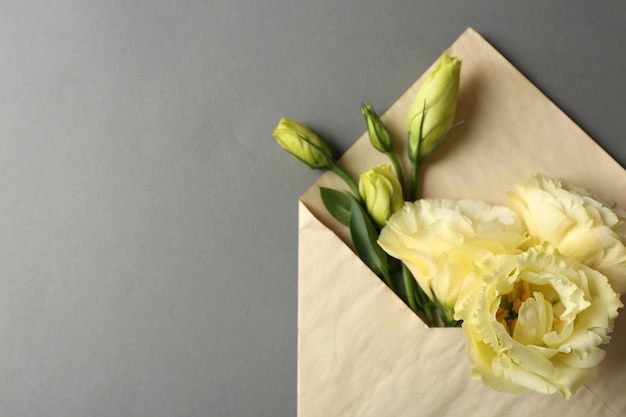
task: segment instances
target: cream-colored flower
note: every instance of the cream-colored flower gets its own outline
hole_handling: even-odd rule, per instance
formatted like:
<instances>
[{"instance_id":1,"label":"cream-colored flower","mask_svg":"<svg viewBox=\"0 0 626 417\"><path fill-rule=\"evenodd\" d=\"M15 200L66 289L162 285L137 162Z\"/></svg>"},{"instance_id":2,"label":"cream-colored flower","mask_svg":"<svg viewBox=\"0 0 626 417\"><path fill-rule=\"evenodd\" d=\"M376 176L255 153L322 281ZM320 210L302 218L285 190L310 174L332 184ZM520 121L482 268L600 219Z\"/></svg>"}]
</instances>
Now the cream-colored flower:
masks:
<instances>
[{"instance_id":1,"label":"cream-colored flower","mask_svg":"<svg viewBox=\"0 0 626 417\"><path fill-rule=\"evenodd\" d=\"M511 208L516 211L528 229L536 245L546 241L554 245L560 252L606 275L614 289L619 293L626 293L626 216L624 212L593 196L584 190L572 187L559 180L555 180L544 175L537 174L523 184L516 187L514 192L509 194Z\"/></svg>"},{"instance_id":2,"label":"cream-colored flower","mask_svg":"<svg viewBox=\"0 0 626 417\"><path fill-rule=\"evenodd\" d=\"M491 254L515 252L526 239L521 223L510 209L500 206L492 206L482 201L472 200L423 199L412 203L408 202L388 220L379 237L378 243L388 254L404 262L428 297L432 299L436 297L446 310L451 320L460 287L475 261Z\"/></svg>"},{"instance_id":3,"label":"cream-colored flower","mask_svg":"<svg viewBox=\"0 0 626 417\"><path fill-rule=\"evenodd\" d=\"M614 322L622 303L604 275L558 252L546 243L517 255L494 255L477 264L466 280L455 308L455 319L462 320L470 361L473 367L472 377L482 379L485 384L499 391L515 393L528 389L547 394L558 392L567 399L581 386L596 376L597 366L606 354L599 346L609 341Z\"/></svg>"},{"instance_id":4,"label":"cream-colored flower","mask_svg":"<svg viewBox=\"0 0 626 417\"><path fill-rule=\"evenodd\" d=\"M404 202L401 186L398 179L389 165L381 164L362 173L360 177L359 186L359 190L365 202L367 210L379 227L383 227L390 216L396 211L401 208Z\"/></svg>"}]
</instances>

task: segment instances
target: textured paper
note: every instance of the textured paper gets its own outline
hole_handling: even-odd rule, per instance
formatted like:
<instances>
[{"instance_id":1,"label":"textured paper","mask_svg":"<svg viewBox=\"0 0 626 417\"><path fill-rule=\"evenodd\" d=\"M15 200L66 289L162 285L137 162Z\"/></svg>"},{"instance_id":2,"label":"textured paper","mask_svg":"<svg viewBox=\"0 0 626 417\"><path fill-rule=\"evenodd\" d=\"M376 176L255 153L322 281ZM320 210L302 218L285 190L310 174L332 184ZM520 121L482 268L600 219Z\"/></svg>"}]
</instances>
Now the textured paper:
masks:
<instances>
[{"instance_id":1,"label":"textured paper","mask_svg":"<svg viewBox=\"0 0 626 417\"><path fill-rule=\"evenodd\" d=\"M319 187L346 188L341 180L327 172L301 197L299 228L299 283L298 416L410 416L497 415L518 416L538 415L601 416L613 417L626 415L626 401L621 392L626 383L626 360L620 357L626 346L626 319L618 318L612 342L606 346L607 356L600 367L598 378L583 387L567 402L558 395L546 396L532 392L516 395L498 393L471 378L461 329L428 328L350 250L348 230L327 213L319 197ZM474 198L499 203L506 203L506 192L535 172L543 172L591 190L626 207L626 171L478 34L469 28L450 48L450 53L463 61L457 119L465 122L448 136L423 169L422 196L429 197ZM361 171L388 160L372 148L364 134L341 158L340 163L355 179ZM382 116L395 138L405 138L408 111L423 76Z\"/></svg>"}]
</instances>

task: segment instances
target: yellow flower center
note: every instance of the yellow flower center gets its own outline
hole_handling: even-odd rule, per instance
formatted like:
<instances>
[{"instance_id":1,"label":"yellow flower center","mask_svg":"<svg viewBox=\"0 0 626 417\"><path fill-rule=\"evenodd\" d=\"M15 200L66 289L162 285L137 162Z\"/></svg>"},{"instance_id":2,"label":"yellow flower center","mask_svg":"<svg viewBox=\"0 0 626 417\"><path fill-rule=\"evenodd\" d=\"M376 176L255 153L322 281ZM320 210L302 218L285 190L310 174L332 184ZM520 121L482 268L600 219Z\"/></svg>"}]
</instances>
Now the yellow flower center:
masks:
<instances>
[{"instance_id":1,"label":"yellow flower center","mask_svg":"<svg viewBox=\"0 0 626 417\"><path fill-rule=\"evenodd\" d=\"M532 292L530 284L524 281L516 281L512 292L501 298L500 305L496 313L496 320L503 325L509 334L513 335L522 303L532 297Z\"/></svg>"},{"instance_id":2,"label":"yellow flower center","mask_svg":"<svg viewBox=\"0 0 626 417\"><path fill-rule=\"evenodd\" d=\"M512 292L501 298L499 307L496 313L496 317L512 338L521 343L527 345L546 346L546 336L551 333L560 320L555 316L554 307L549 289L541 286L537 287L522 280L515 282ZM544 291L548 291L551 297L546 297Z\"/></svg>"}]
</instances>

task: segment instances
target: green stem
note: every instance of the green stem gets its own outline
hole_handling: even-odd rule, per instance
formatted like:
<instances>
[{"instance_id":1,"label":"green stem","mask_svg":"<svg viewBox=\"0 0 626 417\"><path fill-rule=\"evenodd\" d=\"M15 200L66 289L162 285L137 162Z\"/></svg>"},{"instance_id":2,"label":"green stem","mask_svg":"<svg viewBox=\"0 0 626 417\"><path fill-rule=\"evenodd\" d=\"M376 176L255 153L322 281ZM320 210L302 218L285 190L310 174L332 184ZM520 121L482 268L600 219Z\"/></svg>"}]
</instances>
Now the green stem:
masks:
<instances>
[{"instance_id":1,"label":"green stem","mask_svg":"<svg viewBox=\"0 0 626 417\"><path fill-rule=\"evenodd\" d=\"M419 193L419 173L420 165L417 159L411 161L411 196L411 200L416 201L420 198Z\"/></svg>"},{"instance_id":2,"label":"green stem","mask_svg":"<svg viewBox=\"0 0 626 417\"><path fill-rule=\"evenodd\" d=\"M445 327L458 327L459 322L454 319L453 312L446 309L445 308L441 303L437 302L437 306L439 311L439 315L444 326ZM450 316L449 313L453 313Z\"/></svg>"},{"instance_id":3,"label":"green stem","mask_svg":"<svg viewBox=\"0 0 626 417\"><path fill-rule=\"evenodd\" d=\"M382 272L383 278L384 280L387 285L393 292L397 294L397 292L394 285L390 275L388 271L384 271Z\"/></svg>"},{"instance_id":4,"label":"green stem","mask_svg":"<svg viewBox=\"0 0 626 417\"><path fill-rule=\"evenodd\" d=\"M330 166L332 171L342 178L350 188L358 202L361 203L364 201L359 191L357 183L352 179L348 173L344 171L341 167L334 162L331 161Z\"/></svg>"},{"instance_id":5,"label":"green stem","mask_svg":"<svg viewBox=\"0 0 626 417\"><path fill-rule=\"evenodd\" d=\"M400 183L403 194L403 198L407 201L409 196L408 194L409 190L407 190L405 177L401 166L395 153L393 151L386 153L392 163L397 175L398 179Z\"/></svg>"},{"instance_id":6,"label":"green stem","mask_svg":"<svg viewBox=\"0 0 626 417\"><path fill-rule=\"evenodd\" d=\"M408 269L404 263L402 263L402 275L406 293L408 303L410 308L417 314L419 309L416 298L416 284L415 280Z\"/></svg>"},{"instance_id":7,"label":"green stem","mask_svg":"<svg viewBox=\"0 0 626 417\"><path fill-rule=\"evenodd\" d=\"M423 129L426 116L426 101L424 101L424 105L418 133L418 137L416 141L416 145L414 151L411 147L411 132L410 130L407 136L407 141L409 156L411 163L410 171L411 193L411 199L416 202L419 198L418 183L418 179L420 164L420 150L423 139Z\"/></svg>"},{"instance_id":8,"label":"green stem","mask_svg":"<svg viewBox=\"0 0 626 417\"><path fill-rule=\"evenodd\" d=\"M417 302L423 310L427 320L427 324L432 327L436 323L434 314L433 309L433 304L421 287L417 285L415 290L415 294Z\"/></svg>"},{"instance_id":9,"label":"green stem","mask_svg":"<svg viewBox=\"0 0 626 417\"><path fill-rule=\"evenodd\" d=\"M454 321L454 317L448 317L448 316L445 311L443 311L439 313L439 315L443 323L444 327L459 327L459 322L455 320Z\"/></svg>"},{"instance_id":10,"label":"green stem","mask_svg":"<svg viewBox=\"0 0 626 417\"><path fill-rule=\"evenodd\" d=\"M420 128L420 133L417 141L415 149L411 149L411 132L407 136L407 142L409 155L410 165L409 177L410 191L408 198L411 201L415 201L419 199L419 195L418 184L420 163L419 156L420 149L421 143L421 125Z\"/></svg>"}]
</instances>

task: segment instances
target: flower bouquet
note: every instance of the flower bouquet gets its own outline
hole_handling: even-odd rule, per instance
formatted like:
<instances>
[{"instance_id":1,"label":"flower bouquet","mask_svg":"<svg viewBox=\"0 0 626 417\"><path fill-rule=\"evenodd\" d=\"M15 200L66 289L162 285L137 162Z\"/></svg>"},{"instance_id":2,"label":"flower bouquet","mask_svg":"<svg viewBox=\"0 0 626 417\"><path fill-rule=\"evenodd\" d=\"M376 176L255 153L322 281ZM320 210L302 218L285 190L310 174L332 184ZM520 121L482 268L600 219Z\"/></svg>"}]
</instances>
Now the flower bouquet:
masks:
<instances>
[{"instance_id":1,"label":"flower bouquet","mask_svg":"<svg viewBox=\"0 0 626 417\"><path fill-rule=\"evenodd\" d=\"M625 206L626 172L476 33L469 28L448 50L464 63L455 115L465 123L456 130L448 106L431 130L428 103L414 104L436 68L430 70L386 112L381 121L393 139L407 136L407 117L419 136L395 142L395 154L408 156L387 167L389 147L375 115L364 109L369 130L338 162L326 157L323 141L307 140L314 154L294 152L313 164L336 172L325 173L302 197L300 207L298 415L410 416L417 415L527 415L535 411L604 416L624 415L626 405L618 390L626 380L626 366L618 355L626 343L617 319L612 342L608 343L621 302L617 294L623 291L623 213L604 201L566 183L576 184ZM306 136L300 125L285 126L281 127ZM402 208L393 190L402 189ZM393 172L405 172L394 182ZM447 138L431 153L447 131ZM470 376L481 379L485 384L470 380ZM354 182L364 172L360 185Z\"/></svg>"}]
</instances>

